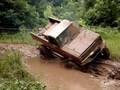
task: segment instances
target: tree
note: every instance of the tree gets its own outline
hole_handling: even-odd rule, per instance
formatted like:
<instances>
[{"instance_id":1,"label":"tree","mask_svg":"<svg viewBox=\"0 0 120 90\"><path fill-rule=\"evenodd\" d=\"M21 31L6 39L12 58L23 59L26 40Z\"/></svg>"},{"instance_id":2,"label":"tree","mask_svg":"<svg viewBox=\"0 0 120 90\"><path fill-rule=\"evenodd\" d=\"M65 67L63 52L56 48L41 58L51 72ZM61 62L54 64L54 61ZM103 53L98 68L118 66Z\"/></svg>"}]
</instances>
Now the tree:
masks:
<instances>
[{"instance_id":1,"label":"tree","mask_svg":"<svg viewBox=\"0 0 120 90\"><path fill-rule=\"evenodd\" d=\"M27 0L1 0L0 3L0 28L18 28L22 26L29 28L31 28L37 25L38 23L38 19L39 15L36 11L36 8L30 5Z\"/></svg>"},{"instance_id":2,"label":"tree","mask_svg":"<svg viewBox=\"0 0 120 90\"><path fill-rule=\"evenodd\" d=\"M92 7L93 7L96 2L96 0L84 0L83 3L86 10L87 10Z\"/></svg>"},{"instance_id":3,"label":"tree","mask_svg":"<svg viewBox=\"0 0 120 90\"><path fill-rule=\"evenodd\" d=\"M59 18L63 18L71 20L76 22L80 24L82 24L80 22L82 19L83 10L84 10L82 6L82 1L78 0L62 0L64 1L60 4L62 5L57 6L56 5L54 9L53 7L53 15L59 17Z\"/></svg>"},{"instance_id":4,"label":"tree","mask_svg":"<svg viewBox=\"0 0 120 90\"><path fill-rule=\"evenodd\" d=\"M113 27L118 26L120 22L119 22L118 18L120 18L120 1L118 0L96 0L96 2L92 8L89 8L87 14L86 12L85 20L86 20L88 24L97 25L108 26L112 26Z\"/></svg>"}]
</instances>

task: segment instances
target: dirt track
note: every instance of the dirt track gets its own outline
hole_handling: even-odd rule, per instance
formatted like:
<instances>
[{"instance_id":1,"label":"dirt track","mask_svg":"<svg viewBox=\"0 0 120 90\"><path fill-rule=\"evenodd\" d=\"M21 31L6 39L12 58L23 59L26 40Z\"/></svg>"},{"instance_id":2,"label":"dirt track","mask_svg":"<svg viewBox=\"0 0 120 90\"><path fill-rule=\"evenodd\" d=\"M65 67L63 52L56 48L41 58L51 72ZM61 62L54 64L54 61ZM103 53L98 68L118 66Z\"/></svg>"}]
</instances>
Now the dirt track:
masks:
<instances>
[{"instance_id":1,"label":"dirt track","mask_svg":"<svg viewBox=\"0 0 120 90\"><path fill-rule=\"evenodd\" d=\"M107 72L103 70L101 67L105 66L102 64L100 64L97 68L101 68L98 70L102 69L100 71L93 70L96 68L93 64L92 68L91 66L87 67L92 69L91 71L89 68L88 72L85 73L75 69L69 69L65 68L63 63L58 59L54 60L44 60L39 57L39 53L35 46L26 45L20 44L0 44L0 53L2 53L6 50L8 49L19 50L22 54L24 58L25 64L27 66L27 70L38 80L42 80L42 82L44 82L47 87L47 90L120 90L120 80L116 79L108 78L109 73L105 73L103 72ZM100 72L102 71L102 74L105 74L103 75L97 74L94 72ZM120 76L119 74L120 72L118 72L113 74L116 74L114 75L115 77L118 73L118 76ZM112 69L108 67L110 66L106 66L109 68L105 69L105 70L110 70ZM118 65L116 66L120 65L119 63L118 63L113 66ZM113 62L112 64L114 64ZM114 68L113 70L115 70Z\"/></svg>"}]
</instances>

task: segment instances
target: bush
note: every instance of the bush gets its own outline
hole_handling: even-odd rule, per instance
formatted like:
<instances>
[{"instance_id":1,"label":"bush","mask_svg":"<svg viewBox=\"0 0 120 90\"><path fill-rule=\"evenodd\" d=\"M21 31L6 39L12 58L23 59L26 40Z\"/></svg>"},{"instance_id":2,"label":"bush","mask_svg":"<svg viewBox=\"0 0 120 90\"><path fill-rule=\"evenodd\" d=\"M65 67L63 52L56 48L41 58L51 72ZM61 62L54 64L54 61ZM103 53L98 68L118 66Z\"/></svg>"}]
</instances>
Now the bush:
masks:
<instances>
[{"instance_id":1,"label":"bush","mask_svg":"<svg viewBox=\"0 0 120 90\"><path fill-rule=\"evenodd\" d=\"M35 6L30 4L30 2L29 4L30 0L1 0L0 3L0 32L3 31L11 31L9 32L14 31L12 32L19 30L19 28L24 27L29 28L33 28L39 25L42 21L41 16L43 19L43 16L41 15L43 12L41 8L40 10L39 8L39 11L42 11L40 14L37 10L37 6L36 8Z\"/></svg>"},{"instance_id":2,"label":"bush","mask_svg":"<svg viewBox=\"0 0 120 90\"><path fill-rule=\"evenodd\" d=\"M12 33L7 33L3 32L5 33L0 33L0 42L3 43L8 43L21 44L30 44L35 45L39 43L39 42L36 41L32 39L32 38L29 31L27 30L21 30L21 31L11 34Z\"/></svg>"},{"instance_id":3,"label":"bush","mask_svg":"<svg viewBox=\"0 0 120 90\"><path fill-rule=\"evenodd\" d=\"M21 63L21 56L18 52L14 51L7 51L7 52L1 55L0 58L0 89L3 90L42 90L46 89L41 85L42 84L38 82L33 79L29 73L25 71Z\"/></svg>"},{"instance_id":4,"label":"bush","mask_svg":"<svg viewBox=\"0 0 120 90\"><path fill-rule=\"evenodd\" d=\"M118 18L120 18L120 5L119 0L96 0L96 2L93 7L89 8L85 16L85 19L88 24L92 25L96 25L107 26L116 27L118 26L120 22Z\"/></svg>"}]
</instances>

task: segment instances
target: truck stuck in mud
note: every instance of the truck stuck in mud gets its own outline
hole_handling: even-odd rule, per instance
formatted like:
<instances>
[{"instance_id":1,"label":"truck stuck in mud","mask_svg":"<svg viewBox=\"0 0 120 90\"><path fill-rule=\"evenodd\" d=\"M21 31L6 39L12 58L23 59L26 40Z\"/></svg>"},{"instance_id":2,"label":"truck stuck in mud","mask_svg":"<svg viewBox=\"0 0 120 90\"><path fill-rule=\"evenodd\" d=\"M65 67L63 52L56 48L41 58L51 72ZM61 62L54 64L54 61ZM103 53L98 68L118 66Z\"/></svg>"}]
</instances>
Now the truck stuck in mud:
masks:
<instances>
[{"instance_id":1,"label":"truck stuck in mud","mask_svg":"<svg viewBox=\"0 0 120 90\"><path fill-rule=\"evenodd\" d=\"M72 22L68 20L60 20L52 18L49 18L49 21L47 25L43 28L36 34L35 33L31 33L31 34L33 38L41 43L42 43L40 47L40 54L45 57L49 58L51 57L58 56L66 59L63 60L66 60L75 64L79 66L82 66L86 64L95 60L95 58L99 57L104 58L106 59L110 57L110 53L108 48L106 47L105 42L98 33L96 33L92 31L88 30L85 28L81 26L80 27L75 24Z\"/></svg>"}]
</instances>

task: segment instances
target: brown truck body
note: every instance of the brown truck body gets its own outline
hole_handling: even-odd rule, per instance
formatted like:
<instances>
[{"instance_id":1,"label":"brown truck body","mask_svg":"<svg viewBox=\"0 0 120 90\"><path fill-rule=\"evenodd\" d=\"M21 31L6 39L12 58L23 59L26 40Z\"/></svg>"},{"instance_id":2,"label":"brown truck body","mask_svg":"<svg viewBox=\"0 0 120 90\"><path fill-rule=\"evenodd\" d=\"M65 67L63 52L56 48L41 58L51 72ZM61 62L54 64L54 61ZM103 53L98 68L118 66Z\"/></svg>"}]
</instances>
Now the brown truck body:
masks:
<instances>
[{"instance_id":1,"label":"brown truck body","mask_svg":"<svg viewBox=\"0 0 120 90\"><path fill-rule=\"evenodd\" d=\"M50 17L48 25L44 28L38 33L37 34L31 33L31 34L33 38L34 39L39 41L50 50L59 56L64 57L80 66L90 62L100 53L102 52L103 48L105 48L105 45L101 37L98 33L93 32L89 30L84 29L86 28L76 26L73 22L66 20L58 20L51 18Z\"/></svg>"}]
</instances>

